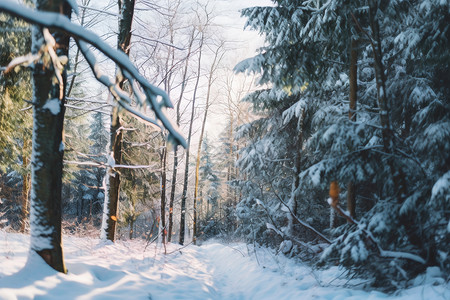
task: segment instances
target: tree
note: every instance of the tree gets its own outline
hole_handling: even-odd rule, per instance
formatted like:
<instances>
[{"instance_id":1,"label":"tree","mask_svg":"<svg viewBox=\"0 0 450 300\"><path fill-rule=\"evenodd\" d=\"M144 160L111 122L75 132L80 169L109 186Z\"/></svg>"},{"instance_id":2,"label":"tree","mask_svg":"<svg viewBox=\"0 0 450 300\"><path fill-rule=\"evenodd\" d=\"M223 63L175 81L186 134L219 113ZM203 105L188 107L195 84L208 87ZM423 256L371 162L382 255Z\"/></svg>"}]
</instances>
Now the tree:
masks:
<instances>
[{"instance_id":1,"label":"tree","mask_svg":"<svg viewBox=\"0 0 450 300\"><path fill-rule=\"evenodd\" d=\"M188 146L186 150L185 164L184 179L182 196L181 201L180 231L179 242L182 245L184 245L185 233L185 227L186 223L185 219L186 209L186 203L188 186L189 170L190 146L192 135L192 131L195 112L195 108L196 96L198 88L199 81L201 76L200 71L202 54L202 50L204 42L204 32L200 32L201 35L199 49L198 53L199 53L198 63L197 76L192 99L191 117L190 118L188 137Z\"/></svg>"},{"instance_id":2,"label":"tree","mask_svg":"<svg viewBox=\"0 0 450 300\"><path fill-rule=\"evenodd\" d=\"M50 3L46 1L37 1L35 11L9 1L1 1L0 10L38 25L33 30L34 43L32 49L33 56L23 58L19 61L11 62L10 65L33 61L34 65L33 75L34 85L33 105L34 109L34 118L32 168L31 239L31 251L38 253L51 266L62 273L66 271L64 264L62 252L61 227L61 197L62 157L64 149L62 142L62 129L64 117L64 104L65 86L63 62L67 62L67 55L69 37L73 37L95 75L100 82L108 87L120 105L140 118L157 125L159 120L170 132L169 139L173 139L174 143L185 145L184 140L160 109L173 106L164 92L149 84L138 72L123 53L115 51L93 34L74 24L68 19L59 15L59 11L69 15L71 8L68 2L57 1ZM131 98L107 76L100 74L95 57L86 43L93 45L122 68L122 73L130 82L135 92L134 100L142 106L150 106L155 114L155 119L146 116L131 107ZM54 37L48 30L55 30ZM157 96L161 96L162 102L158 102Z\"/></svg>"},{"instance_id":3,"label":"tree","mask_svg":"<svg viewBox=\"0 0 450 300\"><path fill-rule=\"evenodd\" d=\"M96 112L93 117L91 124L91 132L89 138L93 143L90 148L90 152L97 160L101 162L106 163L106 149L108 141L108 138L104 119L104 115L100 112ZM90 204L90 216L91 218L95 215L101 212L101 205L105 198L105 192L103 189L103 181L107 171L103 168L94 168L91 172L92 177L88 185L96 188L91 188L92 201Z\"/></svg>"},{"instance_id":4,"label":"tree","mask_svg":"<svg viewBox=\"0 0 450 300\"><path fill-rule=\"evenodd\" d=\"M276 113L281 114L284 126L301 122L309 131L303 147L301 169L295 172L300 179L298 192L302 193L300 216L308 205L323 206L314 199L325 197L324 191L331 181L352 182L358 186L358 214L362 221L354 220L332 232L339 236L323 254L321 262L340 263L359 275L376 277L377 281L371 283L392 287L391 283L402 284L430 265L438 265L448 270L447 264L440 259L435 249L441 249L448 238L441 234L438 228L446 205L441 197L447 191L439 185L447 179L448 167L441 168L448 160L448 152L436 149L447 149L449 132L443 126L449 119L436 112L438 106L443 113L448 111L445 81L437 79L441 71L448 68L448 54L441 49L448 49L448 28L443 25L449 18L449 4L425 1L402 2L364 1L276 1L275 7L257 7L244 10L243 14L249 18L248 25L266 35L267 44L258 55L239 64L237 70L261 73L260 84L271 83L269 91L249 96L255 107L263 107L269 118ZM262 121L258 124L251 124L242 130L263 130L261 139L252 140L241 155L245 167L255 173L260 166L257 161L261 141L280 131L281 126L272 121L271 126L263 126ZM272 143L261 144L279 160L290 156L289 151L280 147L291 141L282 138ZM359 53L356 65L351 49L357 30L358 34ZM349 89L358 99L358 107L348 109ZM351 65L358 67L356 86L353 74L347 75ZM275 222L277 217L266 200L264 207ZM247 204L243 200L238 208L250 207L252 198L246 198ZM432 132L441 138L423 141ZM284 198L280 187L276 190L283 202ZM344 189L340 195L351 194L351 190ZM248 209L242 209L242 217L248 216ZM260 194L253 193L253 198L264 195L262 188ZM320 212L310 215L320 218ZM424 152L427 148L434 158ZM307 118L302 118L304 107ZM349 118L349 109L354 118ZM333 207L339 207L331 201Z\"/></svg>"},{"instance_id":5,"label":"tree","mask_svg":"<svg viewBox=\"0 0 450 300\"><path fill-rule=\"evenodd\" d=\"M164 144L161 150L160 156L161 166L161 171L160 186L161 190L160 195L161 193L160 213L161 223L160 227L162 239L162 243L165 244L166 242L167 229L166 226L166 218L165 220L166 215L165 211L166 203L166 193L167 173L166 169L167 163L167 148L165 144Z\"/></svg>"},{"instance_id":6,"label":"tree","mask_svg":"<svg viewBox=\"0 0 450 300\"><path fill-rule=\"evenodd\" d=\"M104 211L105 216L103 221L107 223L102 225L102 238L105 238L111 241L115 241L115 235L118 213L118 208L120 188L120 173L113 169L109 169L108 174L107 187L108 191L105 198ZM119 30L117 44L117 48L128 56L130 51L131 41L131 33L134 10L135 0L119 0L118 3L120 13L119 24ZM115 107L111 115L110 140L110 154L115 164L122 164L122 142L123 136L121 120L119 114L118 107ZM118 70L119 74L118 75L119 80L118 84L120 89L124 89L124 85L126 78L121 74L122 70Z\"/></svg>"},{"instance_id":7,"label":"tree","mask_svg":"<svg viewBox=\"0 0 450 300\"><path fill-rule=\"evenodd\" d=\"M28 222L29 212L30 170L31 142L31 129L32 119L30 106L22 101L24 99L31 99L32 90L31 87L31 72L21 69L19 70L10 70L4 73L0 73L0 129L2 133L0 137L0 145L1 150L0 155L0 176L6 175L12 171L17 172L22 176L22 189L20 199L20 205L14 205L17 200L12 197L4 197L11 201L11 206L4 202L4 206L10 206L16 216L20 216L18 222L13 222L20 224L20 231L24 232ZM0 18L0 26L3 30L0 34L0 66L7 65L9 61L26 53L31 45L31 31L29 26L24 22L3 14ZM8 218L12 221L12 216ZM19 209L20 213L15 212Z\"/></svg>"},{"instance_id":8,"label":"tree","mask_svg":"<svg viewBox=\"0 0 450 300\"><path fill-rule=\"evenodd\" d=\"M193 36L198 35L198 47L197 54L198 52L197 69L193 93L191 103L191 112L187 140L188 146L186 150L185 161L185 165L183 187L181 202L180 229L179 242L182 246L184 244L186 220L185 221L186 209L186 204L188 188L189 173L190 146L193 133L192 132L195 114L195 105L197 98L197 93L199 89L199 84L201 76L201 70L203 51L203 47L205 46L207 39L207 31L211 21L211 13L206 5L204 8L204 19L203 21L199 11L196 10L197 18L194 22L199 22L196 24L194 23L192 27ZM200 5L198 2L198 8Z\"/></svg>"},{"instance_id":9,"label":"tree","mask_svg":"<svg viewBox=\"0 0 450 300\"><path fill-rule=\"evenodd\" d=\"M61 195L63 160L64 147L62 141L63 129L66 80L66 73L61 64L58 57L67 56L69 45L69 35L57 31L52 34L45 28L33 27L32 55L37 55L42 51L46 51L34 65L33 74L33 138L34 142L32 146L32 172L30 224L31 237L30 244L31 249L41 256L51 267L60 272L66 273L62 250L61 221ZM49 2L45 1L36 1L36 9L42 11L61 12L70 18L71 8L69 4L62 1Z\"/></svg>"},{"instance_id":10,"label":"tree","mask_svg":"<svg viewBox=\"0 0 450 300\"><path fill-rule=\"evenodd\" d=\"M216 162L214 162L213 155L209 140L207 134L202 142L202 148L200 161L199 174L198 199L197 210L198 211L197 218L197 238L207 239L217 235L221 232L221 226L217 216L218 208L218 204L220 193L219 188L221 183L216 168Z\"/></svg>"},{"instance_id":11,"label":"tree","mask_svg":"<svg viewBox=\"0 0 450 300\"><path fill-rule=\"evenodd\" d=\"M211 103L210 104L211 91L213 84L217 77L217 69L224 55L223 48L224 43L222 41L217 47L214 51L214 57L209 70L207 87L205 108L202 122L197 153L196 165L195 174L194 197L193 199L194 203L193 214L193 243L196 244L197 234L197 225L198 213L197 206L199 183L199 172L201 156L201 148L203 144L203 139L208 113Z\"/></svg>"}]
</instances>

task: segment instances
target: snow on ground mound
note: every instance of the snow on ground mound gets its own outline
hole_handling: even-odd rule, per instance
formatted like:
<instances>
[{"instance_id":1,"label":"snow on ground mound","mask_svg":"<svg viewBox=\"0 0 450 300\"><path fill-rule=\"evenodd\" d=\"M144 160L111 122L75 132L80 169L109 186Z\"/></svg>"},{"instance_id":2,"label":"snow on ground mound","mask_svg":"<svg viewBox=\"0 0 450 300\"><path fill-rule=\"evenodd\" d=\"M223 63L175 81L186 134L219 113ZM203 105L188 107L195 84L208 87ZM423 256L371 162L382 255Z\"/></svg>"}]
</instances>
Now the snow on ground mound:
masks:
<instances>
[{"instance_id":1,"label":"snow on ground mound","mask_svg":"<svg viewBox=\"0 0 450 300\"><path fill-rule=\"evenodd\" d=\"M215 242L208 243L200 247L190 245L185 248L172 244L167 245L168 255L164 255L164 250L161 246L151 245L146 248L146 243L140 240L111 243L101 243L98 239L67 237L63 240L66 262L69 273L65 275L57 272L50 268L35 254L28 259L29 236L0 231L0 299L165 299L228 299L232 300L257 299L277 300L306 299L365 299L369 300L386 299L450 299L450 292L447 284L432 272L418 286L402 292L396 296L391 296L378 292L370 292L340 287L346 280L339 275L343 272L336 268L324 271L314 271L306 266L299 265L286 258L274 256L272 252L263 248L258 249L256 257L244 244L225 245Z\"/></svg>"}]
</instances>

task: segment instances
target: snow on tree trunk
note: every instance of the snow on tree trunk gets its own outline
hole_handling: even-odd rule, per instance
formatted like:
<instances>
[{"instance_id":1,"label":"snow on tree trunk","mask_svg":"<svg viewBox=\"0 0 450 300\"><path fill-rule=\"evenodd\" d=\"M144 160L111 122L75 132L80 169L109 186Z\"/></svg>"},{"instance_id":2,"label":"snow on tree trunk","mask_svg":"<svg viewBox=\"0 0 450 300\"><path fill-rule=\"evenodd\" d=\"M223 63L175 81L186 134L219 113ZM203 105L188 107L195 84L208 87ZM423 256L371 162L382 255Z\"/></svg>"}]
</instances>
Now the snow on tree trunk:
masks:
<instances>
[{"instance_id":1,"label":"snow on tree trunk","mask_svg":"<svg viewBox=\"0 0 450 300\"><path fill-rule=\"evenodd\" d=\"M161 240L164 245L166 242L166 232L167 234L166 225L165 215L166 201L166 179L167 175L166 171L167 159L167 145L164 145L161 155L161 178L160 183L161 195L160 220Z\"/></svg>"},{"instance_id":2,"label":"snow on tree trunk","mask_svg":"<svg viewBox=\"0 0 450 300\"><path fill-rule=\"evenodd\" d=\"M115 239L115 234L118 217L118 208L120 188L120 174L113 169L109 169L107 185L108 192L105 196L104 214L107 216L102 219L107 222L102 224L103 231L107 232L105 238L113 242ZM117 48L128 55L130 50L131 32L134 11L135 1L133 0L119 0L118 2L120 13L118 43ZM110 139L110 149L115 164L121 164L122 160L122 140L123 136L121 120L117 108L114 108L111 116ZM119 82L119 88L123 88L125 77L119 76L123 79ZM108 197L108 201L106 201L106 197Z\"/></svg>"},{"instance_id":3,"label":"snow on tree trunk","mask_svg":"<svg viewBox=\"0 0 450 300\"><path fill-rule=\"evenodd\" d=\"M300 179L299 174L301 170L301 163L303 143L303 130L304 120L306 113L305 108L303 108L301 113L299 126L298 130L299 130L297 138L296 149L297 147L297 152L295 156L295 160L294 177L292 185L291 195L290 199L288 203L289 209L287 213L288 222L287 235L291 237L294 236L294 229L295 217L297 214L297 201L298 195L297 197L298 190L300 186Z\"/></svg>"},{"instance_id":4,"label":"snow on tree trunk","mask_svg":"<svg viewBox=\"0 0 450 300\"><path fill-rule=\"evenodd\" d=\"M32 53L36 54L48 47L39 61L35 63L33 74L34 91L33 98L33 127L32 158L31 163L32 169L30 227L31 234L30 247L32 251L38 253L51 267L60 272L67 272L63 257L61 227L61 197L63 158L64 148L62 140L63 136L63 125L65 109L64 104L65 100L64 93L66 82L66 73L58 68L55 62L47 58L56 46L56 56L68 55L69 43L69 36L56 32L52 33L54 41L48 32L44 39L44 32L41 26L34 26L32 32ZM70 17L70 7L63 1L50 1L38 0L36 4L36 9L44 11L61 12Z\"/></svg>"}]
</instances>

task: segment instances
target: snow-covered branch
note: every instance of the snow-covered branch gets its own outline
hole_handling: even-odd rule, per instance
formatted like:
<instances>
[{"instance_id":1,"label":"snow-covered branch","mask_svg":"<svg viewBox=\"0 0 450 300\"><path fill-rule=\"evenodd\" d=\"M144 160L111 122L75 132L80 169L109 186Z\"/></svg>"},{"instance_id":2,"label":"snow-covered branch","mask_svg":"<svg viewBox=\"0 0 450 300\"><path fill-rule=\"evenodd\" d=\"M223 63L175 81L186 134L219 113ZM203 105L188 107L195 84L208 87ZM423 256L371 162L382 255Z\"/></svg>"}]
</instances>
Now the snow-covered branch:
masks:
<instances>
[{"instance_id":1,"label":"snow-covered branch","mask_svg":"<svg viewBox=\"0 0 450 300\"><path fill-rule=\"evenodd\" d=\"M371 232L367 230L362 228L359 223L354 218L350 216L350 214L342 209L336 199L328 198L328 202L332 208L336 210L340 215L347 219L349 223L357 225L371 242L374 244L378 251L378 253L381 257L390 258L398 258L410 260L422 264L426 264L426 261L421 257L417 255L411 253L394 251L388 251L381 248L381 247L374 237Z\"/></svg>"},{"instance_id":2,"label":"snow-covered branch","mask_svg":"<svg viewBox=\"0 0 450 300\"><path fill-rule=\"evenodd\" d=\"M275 195L281 203L287 209L291 215L300 225L309 230L316 235L321 239L327 243L331 245L331 241L318 231L310 225L307 223L298 218L288 205L278 194L272 184L271 183L272 190Z\"/></svg>"},{"instance_id":3,"label":"snow-covered branch","mask_svg":"<svg viewBox=\"0 0 450 300\"><path fill-rule=\"evenodd\" d=\"M0 1L0 11L5 12L28 22L48 28L62 31L74 38L88 61L97 79L103 84L107 86L114 95L119 104L124 108L133 114L147 121L154 123L156 121L149 118L140 112L131 107L132 99L122 91L115 87L115 82L108 77L100 74L97 60L89 51L88 44L92 45L110 59L116 63L127 77L132 77L140 86L143 90L142 94L145 98L135 100L139 102L141 100L146 101L141 105L150 107L154 111L157 121L161 123L169 132L169 139L185 147L187 146L186 142L178 130L169 120L164 111L164 107L174 108L166 93L161 89L152 85L142 76L134 65L130 61L127 55L111 47L105 42L100 39L97 35L80 26L73 23L66 17L58 13L44 12L33 10L8 0Z\"/></svg>"},{"instance_id":4,"label":"snow-covered branch","mask_svg":"<svg viewBox=\"0 0 450 300\"><path fill-rule=\"evenodd\" d=\"M101 168L109 168L110 166L109 164L95 161L86 161L82 162L78 161L72 161L64 160L64 163L82 166L91 166ZM114 164L112 167L115 169L121 168L122 169L153 169L154 172L158 172L161 170L155 165L120 165Z\"/></svg>"}]
</instances>

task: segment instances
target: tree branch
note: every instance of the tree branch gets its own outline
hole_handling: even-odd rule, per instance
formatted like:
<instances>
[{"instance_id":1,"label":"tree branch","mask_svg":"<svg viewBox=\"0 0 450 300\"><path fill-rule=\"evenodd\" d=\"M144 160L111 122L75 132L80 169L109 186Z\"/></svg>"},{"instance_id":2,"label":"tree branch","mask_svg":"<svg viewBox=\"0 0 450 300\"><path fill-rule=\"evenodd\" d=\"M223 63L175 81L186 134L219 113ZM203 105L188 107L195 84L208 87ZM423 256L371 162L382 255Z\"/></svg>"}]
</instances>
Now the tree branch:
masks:
<instances>
[{"instance_id":1,"label":"tree branch","mask_svg":"<svg viewBox=\"0 0 450 300\"><path fill-rule=\"evenodd\" d=\"M175 143L187 147L186 142L175 126L171 123L162 109L163 107L174 108L166 93L161 89L152 85L144 78L130 61L126 54L112 48L95 34L72 22L67 18L57 13L43 12L30 9L26 7L7 0L4 0L0 2L0 11L2 11L31 23L48 28L62 31L74 38L78 45L89 50L86 43L93 46L114 62L125 72L127 72L140 84L144 91L145 97L145 104L151 108L155 113L156 118L161 121L162 125L168 130L170 134L169 138L173 139ZM130 97L120 97L119 104L132 113L144 119L150 119L132 108L122 100L128 101ZM98 71L98 64L93 55L94 62L91 58L91 68ZM103 84L107 83L106 78L102 76ZM121 92L119 96L125 96ZM158 98L163 99L158 102ZM121 91L115 90L116 93Z\"/></svg>"}]
</instances>

